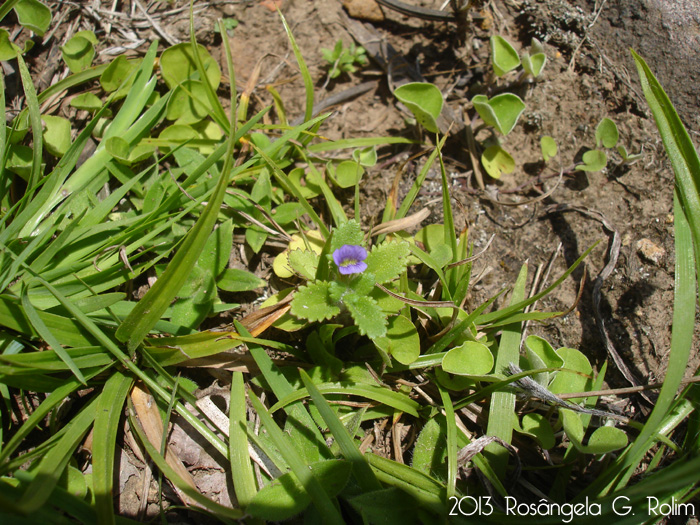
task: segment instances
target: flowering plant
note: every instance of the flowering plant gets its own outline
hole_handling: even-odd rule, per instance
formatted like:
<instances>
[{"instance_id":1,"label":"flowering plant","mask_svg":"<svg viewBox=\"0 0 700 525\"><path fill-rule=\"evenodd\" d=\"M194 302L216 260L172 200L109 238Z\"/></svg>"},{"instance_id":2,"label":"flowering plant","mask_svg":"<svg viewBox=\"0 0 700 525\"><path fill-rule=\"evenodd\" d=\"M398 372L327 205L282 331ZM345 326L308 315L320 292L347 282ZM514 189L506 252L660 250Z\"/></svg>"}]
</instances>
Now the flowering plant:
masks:
<instances>
[{"instance_id":1,"label":"flowering plant","mask_svg":"<svg viewBox=\"0 0 700 525\"><path fill-rule=\"evenodd\" d=\"M310 250L295 250L289 253L289 265L295 273L308 279L308 283L298 289L291 304L291 315L313 322L330 319L345 311L349 312L361 334L374 339L385 336L387 328L387 314L376 301L386 294L377 288L375 284L384 284L397 278L406 268L410 251L406 241L390 241L374 246L369 253L363 245L363 234L358 223L352 220L335 229L323 254L319 255Z\"/></svg>"}]
</instances>

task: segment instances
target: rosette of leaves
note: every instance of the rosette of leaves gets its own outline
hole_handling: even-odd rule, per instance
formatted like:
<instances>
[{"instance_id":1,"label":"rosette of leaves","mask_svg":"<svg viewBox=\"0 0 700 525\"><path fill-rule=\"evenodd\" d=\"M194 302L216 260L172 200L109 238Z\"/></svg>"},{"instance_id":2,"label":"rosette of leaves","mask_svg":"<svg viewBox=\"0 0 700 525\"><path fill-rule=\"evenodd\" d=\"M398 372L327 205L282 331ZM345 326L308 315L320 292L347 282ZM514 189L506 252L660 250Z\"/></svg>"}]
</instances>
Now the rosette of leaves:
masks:
<instances>
[{"instance_id":1,"label":"rosette of leaves","mask_svg":"<svg viewBox=\"0 0 700 525\"><path fill-rule=\"evenodd\" d=\"M385 336L387 332L387 315L372 295L376 284L385 284L399 277L406 268L410 252L408 243L404 241L390 241L374 246L368 253L363 246L363 233L358 223L352 219L333 231L326 255L319 255L311 250L294 250L289 253L289 266L299 275L308 279L308 283L298 289L291 304L291 315L313 322L327 320L347 311L361 334L373 339ZM322 257L326 257L325 263L329 264L328 279L315 279ZM358 258L350 264L344 258L353 256ZM352 272L346 273L351 266Z\"/></svg>"}]
</instances>

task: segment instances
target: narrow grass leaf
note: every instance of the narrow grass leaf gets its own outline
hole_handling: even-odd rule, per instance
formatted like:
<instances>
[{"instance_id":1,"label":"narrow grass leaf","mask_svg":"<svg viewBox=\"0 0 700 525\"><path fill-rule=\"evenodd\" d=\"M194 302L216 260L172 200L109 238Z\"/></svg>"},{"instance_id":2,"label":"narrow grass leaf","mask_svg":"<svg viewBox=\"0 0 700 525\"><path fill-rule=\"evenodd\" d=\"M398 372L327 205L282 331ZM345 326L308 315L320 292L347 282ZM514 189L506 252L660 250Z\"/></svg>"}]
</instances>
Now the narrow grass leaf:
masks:
<instances>
[{"instance_id":1,"label":"narrow grass leaf","mask_svg":"<svg viewBox=\"0 0 700 525\"><path fill-rule=\"evenodd\" d=\"M342 525L344 521L335 505L302 457L295 448L289 446L288 439L282 430L278 427L265 407L252 392L249 392L249 398L263 425L294 474L311 498L315 506L328 523Z\"/></svg>"},{"instance_id":2,"label":"narrow grass leaf","mask_svg":"<svg viewBox=\"0 0 700 525\"><path fill-rule=\"evenodd\" d=\"M456 491L456 482L458 465L457 460L457 436L456 417L452 401L447 390L438 383L437 384L445 414L446 424L447 460L447 472L446 495L448 499L454 496Z\"/></svg>"},{"instance_id":3,"label":"narrow grass leaf","mask_svg":"<svg viewBox=\"0 0 700 525\"><path fill-rule=\"evenodd\" d=\"M229 460L231 467L231 474L237 501L240 506L245 509L257 492L255 479L249 455L249 444L247 436L246 411L246 401L244 379L241 372L234 372L231 385L229 421Z\"/></svg>"},{"instance_id":4,"label":"narrow grass leaf","mask_svg":"<svg viewBox=\"0 0 700 525\"><path fill-rule=\"evenodd\" d=\"M513 419L516 397L514 393L505 391L496 391L491 398L486 435L498 437L507 443L511 444L513 429ZM507 369L510 363L519 363L522 328L520 321L503 327L496 357L495 372L500 373ZM493 469L501 479L505 479L509 453L506 449L496 443L492 443L485 448L485 455L489 458ZM524 264L521 269L515 284L511 298L511 305L525 300L528 265Z\"/></svg>"},{"instance_id":5,"label":"narrow grass leaf","mask_svg":"<svg viewBox=\"0 0 700 525\"><path fill-rule=\"evenodd\" d=\"M92 464L92 478L96 509L99 523L104 524L110 524L115 523L113 484L114 476L114 464L117 436L127 394L133 382L133 378L125 375L118 370L108 379L98 400L93 433Z\"/></svg>"},{"instance_id":6,"label":"narrow grass leaf","mask_svg":"<svg viewBox=\"0 0 700 525\"><path fill-rule=\"evenodd\" d=\"M68 464L69 460L95 419L95 411L97 399L93 399L70 422L61 438L42 458L35 472L35 478L29 485L21 498L17 503L17 508L23 513L29 514L42 507L53 492L60 477Z\"/></svg>"},{"instance_id":7,"label":"narrow grass leaf","mask_svg":"<svg viewBox=\"0 0 700 525\"><path fill-rule=\"evenodd\" d=\"M300 376L322 418L328 427L339 446L343 455L353 466L354 475L362 489L368 492L381 489L381 484L378 482L365 458L356 447L352 437L337 416L323 396L313 383L311 379L304 370L300 370Z\"/></svg>"},{"instance_id":8,"label":"narrow grass leaf","mask_svg":"<svg viewBox=\"0 0 700 525\"><path fill-rule=\"evenodd\" d=\"M65 363L78 380L85 385L87 384L85 379L82 373L72 360L68 354L63 348L61 343L51 331L46 326L41 319L29 300L27 293L27 286L22 289L21 299L24 312L36 331L48 344Z\"/></svg>"}]
</instances>

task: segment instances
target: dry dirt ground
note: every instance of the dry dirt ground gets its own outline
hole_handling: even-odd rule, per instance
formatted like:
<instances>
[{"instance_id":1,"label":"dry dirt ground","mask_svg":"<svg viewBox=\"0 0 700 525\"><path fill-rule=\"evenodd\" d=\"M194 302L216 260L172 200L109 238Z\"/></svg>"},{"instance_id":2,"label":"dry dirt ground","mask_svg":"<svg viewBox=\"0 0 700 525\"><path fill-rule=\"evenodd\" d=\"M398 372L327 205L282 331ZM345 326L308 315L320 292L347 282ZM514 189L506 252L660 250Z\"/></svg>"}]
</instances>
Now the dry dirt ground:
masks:
<instances>
[{"instance_id":1,"label":"dry dirt ground","mask_svg":"<svg viewBox=\"0 0 700 525\"><path fill-rule=\"evenodd\" d=\"M601 314L611 343L640 385L663 379L670 342L674 265L672 199L673 177L653 122L649 117L628 47L633 47L649 62L677 107L696 144L699 138L700 0L492 0L474 11L474 19L466 32L452 23L424 21L384 9L384 20L371 23L374 30L445 94L447 105L464 120L475 117L469 100L481 90L489 70L489 37L496 33L508 38L520 51L535 37L543 41L549 61L541 80L517 88L527 107L514 131L503 142L516 160L516 170L498 181L486 178L486 191L479 190L472 173L465 131L451 133L444 150L446 166L453 182L452 195L458 228L466 227L477 252L495 235L488 251L475 263L474 274L488 270L473 290L472 307L513 282L521 266L528 261L531 278L561 244L561 251L552 264L549 283L589 247L599 242L580 271L538 305L541 310L565 311L575 304L580 282L585 277L582 296L571 314L542 324L531 324L528 331L546 337L553 345L579 348L598 367L609 357L596 322L593 304L594 281L609 261L609 251L617 237L620 242L619 256L601 288ZM331 48L339 38L347 45L352 41L339 0L281 0L280 4L316 83L316 96L320 99L369 80L377 80L376 88L336 106L321 132L331 138L392 135L423 139L395 105L386 74L373 62L354 75L344 75L326 85L327 68L319 48ZM273 1L250 1L201 3L196 19L197 37L220 60L220 37L212 31L216 17L239 20L231 39L239 91L252 79L257 83L252 100L258 108L273 102L265 86L277 87L292 118L303 113L303 85L279 17L271 8ZM129 54L139 54L150 39L167 37L179 42L188 39L187 4L178 0L146 6L160 27L153 26L129 0L115 4L120 15L109 14L113 2L86 2L56 6L63 17L54 35L33 53L33 68L60 74L56 48L79 29L94 29L101 37L100 62L132 45ZM379 220L394 178L401 172L400 192L405 195L426 156L405 162L422 147L402 147L381 148L379 164L368 172L362 190L362 221L366 227ZM611 153L607 169L597 173L574 172L570 169L586 149L595 147L594 129L603 117L613 118L620 130L620 143L642 158L631 166L623 166L619 154ZM134 458L123 457L121 509L128 516L139 512L142 480ZM186 460L195 473L208 472L200 489L226 504L225 475L212 458L203 456ZM428 207L432 213L426 222L440 222L439 172L431 171L415 208ZM541 162L540 136L551 135L559 145L558 157L546 165ZM541 202L509 207L493 201L523 202L552 189L561 169L565 172L562 182ZM623 387L630 383L612 366L606 380L611 387ZM440 0L406 0L437 10ZM694 373L700 363L696 352L687 370ZM580 211L551 211L559 205L568 205ZM477 143L488 136L483 130L476 135ZM158 511L152 502L146 515Z\"/></svg>"}]
</instances>

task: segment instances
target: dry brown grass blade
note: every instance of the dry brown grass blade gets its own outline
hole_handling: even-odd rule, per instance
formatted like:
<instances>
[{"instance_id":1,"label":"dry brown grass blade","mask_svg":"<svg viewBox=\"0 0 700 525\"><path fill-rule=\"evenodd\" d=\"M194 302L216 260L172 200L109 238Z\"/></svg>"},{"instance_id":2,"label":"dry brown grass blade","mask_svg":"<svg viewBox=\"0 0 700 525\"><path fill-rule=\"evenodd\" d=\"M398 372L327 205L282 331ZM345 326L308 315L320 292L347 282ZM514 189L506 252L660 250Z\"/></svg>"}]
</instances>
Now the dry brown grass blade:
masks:
<instances>
[{"instance_id":1,"label":"dry brown grass blade","mask_svg":"<svg viewBox=\"0 0 700 525\"><path fill-rule=\"evenodd\" d=\"M131 399L138 419L149 441L156 449L160 450L163 437L163 424L155 401L151 395L138 384L135 384L131 393ZM165 459L170 467L189 485L195 490L199 492L193 479L189 472L180 459L170 446L166 444ZM173 485L183 503L190 506L198 506L197 503Z\"/></svg>"},{"instance_id":2,"label":"dry brown grass blade","mask_svg":"<svg viewBox=\"0 0 700 525\"><path fill-rule=\"evenodd\" d=\"M406 217L385 222L371 229L371 236L375 236L380 235L394 233L398 231L409 229L422 223L430 214L430 210L428 208L424 208L418 212Z\"/></svg>"}]
</instances>

